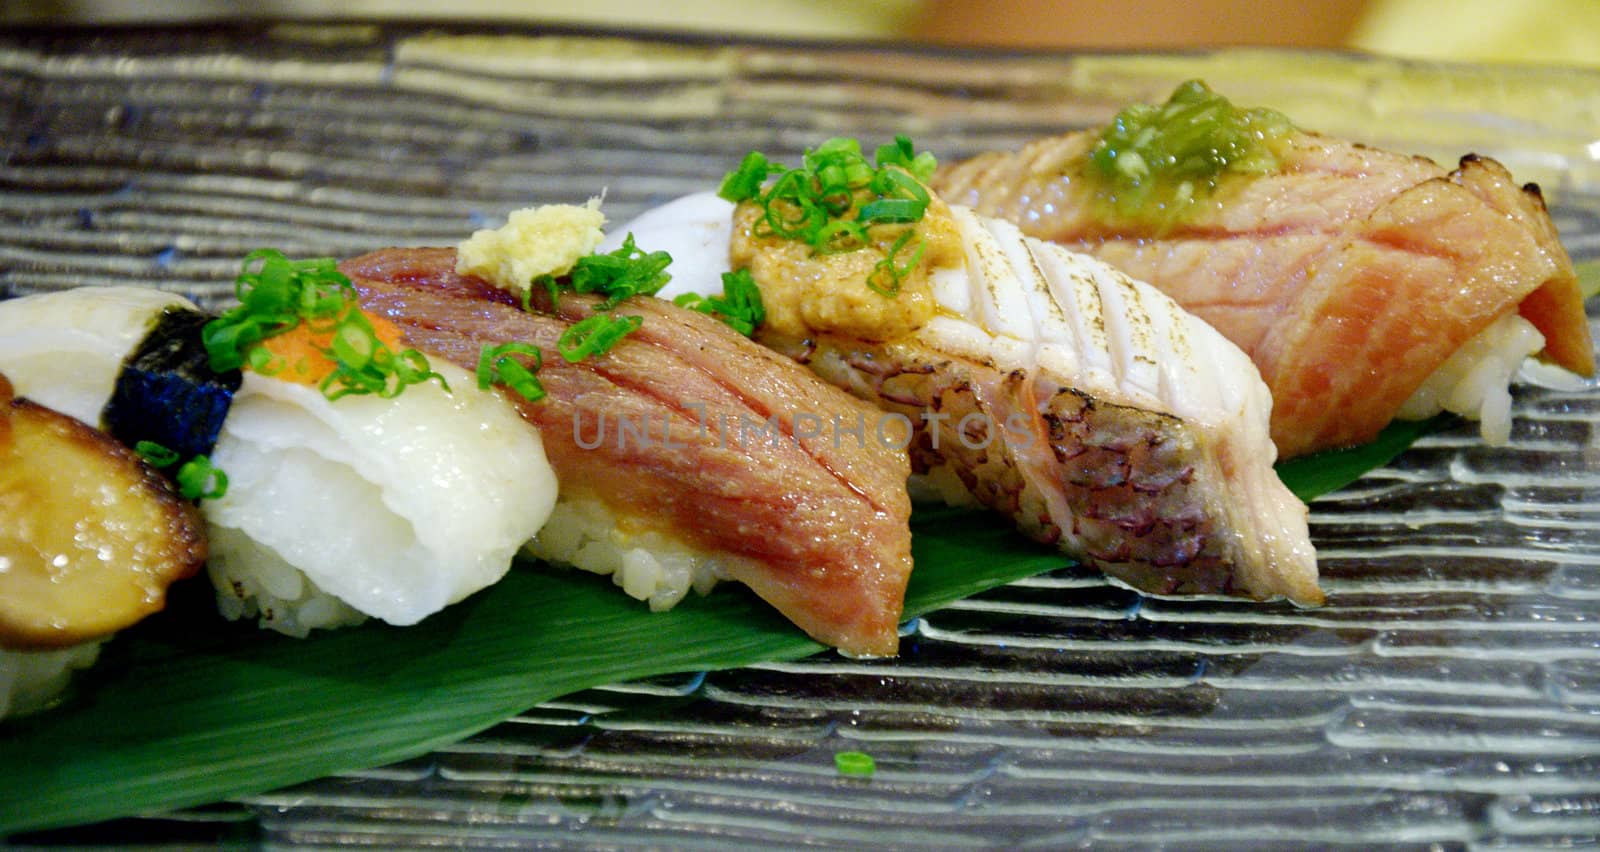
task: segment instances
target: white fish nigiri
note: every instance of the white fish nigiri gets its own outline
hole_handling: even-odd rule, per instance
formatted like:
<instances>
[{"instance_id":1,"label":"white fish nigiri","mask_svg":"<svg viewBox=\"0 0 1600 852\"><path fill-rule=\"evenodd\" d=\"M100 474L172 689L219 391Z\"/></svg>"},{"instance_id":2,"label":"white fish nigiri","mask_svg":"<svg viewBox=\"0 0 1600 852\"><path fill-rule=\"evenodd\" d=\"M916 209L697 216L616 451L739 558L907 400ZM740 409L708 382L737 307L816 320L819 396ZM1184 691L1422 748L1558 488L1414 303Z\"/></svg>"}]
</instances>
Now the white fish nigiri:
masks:
<instances>
[{"instance_id":1,"label":"white fish nigiri","mask_svg":"<svg viewBox=\"0 0 1600 852\"><path fill-rule=\"evenodd\" d=\"M156 317L167 308L196 309L194 304L179 295L138 287L83 288L0 300L0 371L9 376L17 394L75 418L91 426L99 426L102 409L110 398L124 358L144 339Z\"/></svg>"},{"instance_id":2,"label":"white fish nigiri","mask_svg":"<svg viewBox=\"0 0 1600 852\"><path fill-rule=\"evenodd\" d=\"M449 392L431 382L411 386L394 399L355 395L331 401L314 386L246 373L211 458L231 479L226 495L202 504L211 533L210 571L225 615L236 617L260 614L263 624L293 635L370 616L398 625L411 624L501 579L518 549L538 532L554 506L557 484L537 435L496 392L478 390L474 377L438 358L432 367L447 379Z\"/></svg>"},{"instance_id":3,"label":"white fish nigiri","mask_svg":"<svg viewBox=\"0 0 1600 852\"><path fill-rule=\"evenodd\" d=\"M1010 515L1022 531L1088 561L1143 590L1159 593L1223 593L1258 598L1285 596L1303 604L1321 601L1305 506L1278 479L1272 466L1277 454L1268 432L1271 398L1255 367L1237 347L1164 295L1094 259L1023 235L1012 225L953 206L947 209L964 255L957 264L934 269L928 277L935 306L930 319L910 333L877 342L819 327L798 338L766 329L758 338L804 362L825 379L906 418L913 427L912 464L950 499L972 500ZM670 204L676 223L652 211L618 231L633 231L640 247L682 254L721 259L714 273L728 270L728 246L704 246L708 223L733 216L734 206L706 192ZM721 290L718 273L672 282L709 295Z\"/></svg>"}]
</instances>

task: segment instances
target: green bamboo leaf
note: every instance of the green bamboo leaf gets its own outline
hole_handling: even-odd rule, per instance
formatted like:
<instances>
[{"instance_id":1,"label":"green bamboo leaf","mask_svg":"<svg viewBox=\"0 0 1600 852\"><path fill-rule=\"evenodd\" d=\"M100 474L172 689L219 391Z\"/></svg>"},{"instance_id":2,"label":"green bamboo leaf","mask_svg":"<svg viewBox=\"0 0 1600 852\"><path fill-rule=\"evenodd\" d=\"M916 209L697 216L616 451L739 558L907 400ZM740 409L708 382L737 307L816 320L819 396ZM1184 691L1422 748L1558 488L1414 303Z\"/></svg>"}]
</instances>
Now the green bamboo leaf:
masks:
<instances>
[{"instance_id":1,"label":"green bamboo leaf","mask_svg":"<svg viewBox=\"0 0 1600 852\"><path fill-rule=\"evenodd\" d=\"M728 668L763 661L798 659L824 650L743 589L730 584L703 598L692 596L670 612L653 614L596 575L522 565L498 585L412 628L366 625L296 640L237 624L220 629L196 607L179 606L116 638L61 708L0 726L0 833L73 825L218 801L411 757L464 738L547 699L609 682L674 672ZM1018 537L1007 522L986 514L942 512L920 513L914 524L915 573L906 600L910 617L1007 582L1069 564L1067 557Z\"/></svg>"},{"instance_id":2,"label":"green bamboo leaf","mask_svg":"<svg viewBox=\"0 0 1600 852\"><path fill-rule=\"evenodd\" d=\"M1280 462L1276 467L1279 477L1297 497L1306 502L1346 486L1368 472L1392 461L1420 438L1457 420L1454 416L1441 415L1424 421L1394 421L1382 431L1374 441L1357 447L1323 452Z\"/></svg>"},{"instance_id":3,"label":"green bamboo leaf","mask_svg":"<svg viewBox=\"0 0 1600 852\"><path fill-rule=\"evenodd\" d=\"M1600 293L1600 259L1580 263L1575 265L1580 291L1586 299Z\"/></svg>"}]
</instances>

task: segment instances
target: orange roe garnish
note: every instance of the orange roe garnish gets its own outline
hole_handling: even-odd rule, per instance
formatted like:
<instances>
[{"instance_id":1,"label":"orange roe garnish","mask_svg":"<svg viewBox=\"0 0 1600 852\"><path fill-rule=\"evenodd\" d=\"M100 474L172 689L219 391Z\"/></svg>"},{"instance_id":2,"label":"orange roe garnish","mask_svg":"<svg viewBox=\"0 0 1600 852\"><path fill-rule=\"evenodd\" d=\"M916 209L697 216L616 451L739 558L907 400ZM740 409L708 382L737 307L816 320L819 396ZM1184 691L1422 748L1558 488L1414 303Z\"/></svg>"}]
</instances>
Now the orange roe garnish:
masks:
<instances>
[{"instance_id":1,"label":"orange roe garnish","mask_svg":"<svg viewBox=\"0 0 1600 852\"><path fill-rule=\"evenodd\" d=\"M307 323L302 323L289 330L263 339L257 345L272 355L265 372L276 378L317 387L337 369L335 361L323 353L332 346L334 329L316 331ZM402 333L398 327L386 319L364 312L378 340L395 352L403 351Z\"/></svg>"}]
</instances>

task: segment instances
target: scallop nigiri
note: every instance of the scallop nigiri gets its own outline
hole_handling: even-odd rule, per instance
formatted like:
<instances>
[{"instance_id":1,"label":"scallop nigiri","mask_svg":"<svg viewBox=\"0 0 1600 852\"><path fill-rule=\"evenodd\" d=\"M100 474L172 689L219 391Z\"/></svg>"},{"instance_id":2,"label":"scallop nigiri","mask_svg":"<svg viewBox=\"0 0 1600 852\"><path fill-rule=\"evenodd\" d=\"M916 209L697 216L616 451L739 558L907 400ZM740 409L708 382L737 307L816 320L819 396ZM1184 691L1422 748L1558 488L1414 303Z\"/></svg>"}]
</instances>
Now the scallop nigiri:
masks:
<instances>
[{"instance_id":1,"label":"scallop nigiri","mask_svg":"<svg viewBox=\"0 0 1600 852\"><path fill-rule=\"evenodd\" d=\"M49 705L65 687L72 671L92 664L104 639L164 608L170 585L198 572L206 552L202 524L192 504L182 499L171 483L131 450L74 417L14 395L11 383L0 373L0 718L34 711Z\"/></svg>"}]
</instances>

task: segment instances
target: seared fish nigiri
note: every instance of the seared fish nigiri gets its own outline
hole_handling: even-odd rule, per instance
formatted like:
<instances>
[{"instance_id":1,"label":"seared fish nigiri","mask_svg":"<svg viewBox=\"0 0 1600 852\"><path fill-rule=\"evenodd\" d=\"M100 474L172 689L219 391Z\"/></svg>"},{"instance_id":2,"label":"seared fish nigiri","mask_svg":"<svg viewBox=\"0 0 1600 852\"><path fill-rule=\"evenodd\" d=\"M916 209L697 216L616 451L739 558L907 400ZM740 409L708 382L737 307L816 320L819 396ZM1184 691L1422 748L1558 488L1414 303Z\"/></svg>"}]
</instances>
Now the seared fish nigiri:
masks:
<instances>
[{"instance_id":1,"label":"seared fish nigiri","mask_svg":"<svg viewBox=\"0 0 1600 852\"><path fill-rule=\"evenodd\" d=\"M1273 395L1273 437L1283 457L1369 441L1396 415L1413 419L1448 410L1481 420L1485 439L1498 444L1509 434L1508 381L1522 360L1533 353L1582 376L1594 370L1593 346L1575 274L1536 186L1521 186L1494 160L1468 155L1451 171L1425 158L1399 155L1294 129L1284 120L1230 128L1244 113L1191 82L1162 107L1124 113L1112 127L1038 140L1015 152L994 152L943 167L930 182L947 200L1015 223L1027 234L1092 254L1163 291L1213 325L1252 357ZM1217 151L1246 138L1257 138L1231 161ZM1185 165L1209 160L1210 173Z\"/></svg>"},{"instance_id":2,"label":"seared fish nigiri","mask_svg":"<svg viewBox=\"0 0 1600 852\"><path fill-rule=\"evenodd\" d=\"M456 272L457 251L446 249L390 249L347 260L340 267L355 283L367 308L400 326L406 342L469 368L478 362L483 347L513 341L535 345L546 354L538 376L547 395L537 401L517 400L521 417L538 427L561 489L554 515L530 548L535 555L612 575L624 590L660 609L672 606L688 588L727 578L743 583L813 637L853 655L893 655L898 645L897 628L911 566L906 454L898 448L832 441L801 429L805 417L863 416L870 408L708 317L647 296L628 299L614 310L642 318L638 329L604 354L571 363L557 353L563 333L597 312L596 296L566 293L553 305L540 289L535 310L523 310L513 295L481 278Z\"/></svg>"},{"instance_id":3,"label":"seared fish nigiri","mask_svg":"<svg viewBox=\"0 0 1600 852\"><path fill-rule=\"evenodd\" d=\"M911 430L912 468L953 499L969 498L1010 516L1022 531L1080 557L1141 590L1170 594L1222 594L1321 602L1305 507L1278 479L1272 467L1276 452L1267 432L1271 399L1256 369L1239 349L1166 296L1091 258L1023 235L1015 226L934 200L919 228L927 241L923 272L909 276L893 298L868 292L856 283L873 255L785 253L784 242L760 236L748 202L736 209L707 192L646 214L628 227L638 239L680 254L705 250L708 223L731 219L731 266L749 268L768 304L758 339L870 402ZM890 300L905 300L884 315L863 307ZM711 284L703 278L679 285L704 290ZM882 319L884 334L872 333L871 319Z\"/></svg>"}]
</instances>

